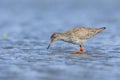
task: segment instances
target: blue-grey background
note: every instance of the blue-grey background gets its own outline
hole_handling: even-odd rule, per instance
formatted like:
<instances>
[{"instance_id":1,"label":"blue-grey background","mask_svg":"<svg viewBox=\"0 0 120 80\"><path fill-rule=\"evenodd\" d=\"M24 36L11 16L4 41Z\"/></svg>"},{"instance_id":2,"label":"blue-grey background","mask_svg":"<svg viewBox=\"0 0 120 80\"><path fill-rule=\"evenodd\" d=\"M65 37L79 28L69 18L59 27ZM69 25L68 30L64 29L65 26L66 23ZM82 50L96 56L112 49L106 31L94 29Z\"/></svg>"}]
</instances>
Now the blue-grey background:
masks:
<instances>
[{"instance_id":1,"label":"blue-grey background","mask_svg":"<svg viewBox=\"0 0 120 80\"><path fill-rule=\"evenodd\" d=\"M120 33L119 29L120 21L120 0L0 0L0 80L64 80L68 79L69 80L119 80L120 78L120 41ZM68 54L72 51L80 48L75 45L70 44L63 42L58 42L54 43L49 50L45 50L49 42L49 38L52 33L57 32L63 32L69 29L73 28L78 26L99 27L104 27L108 28L100 34L96 36L83 46L86 48L85 55L76 55ZM7 36L7 40L3 40L4 36L5 33Z\"/></svg>"}]
</instances>

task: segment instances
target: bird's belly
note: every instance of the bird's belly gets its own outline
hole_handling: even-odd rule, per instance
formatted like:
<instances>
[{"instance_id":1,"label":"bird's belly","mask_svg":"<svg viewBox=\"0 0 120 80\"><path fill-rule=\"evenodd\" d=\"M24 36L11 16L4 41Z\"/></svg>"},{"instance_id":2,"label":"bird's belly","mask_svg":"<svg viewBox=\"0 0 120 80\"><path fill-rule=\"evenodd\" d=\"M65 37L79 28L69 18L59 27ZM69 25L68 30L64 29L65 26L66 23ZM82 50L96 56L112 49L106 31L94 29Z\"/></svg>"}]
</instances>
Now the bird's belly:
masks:
<instances>
[{"instance_id":1,"label":"bird's belly","mask_svg":"<svg viewBox=\"0 0 120 80\"><path fill-rule=\"evenodd\" d=\"M70 39L72 40L63 40L66 42L78 45L82 44L88 40L75 39Z\"/></svg>"},{"instance_id":2,"label":"bird's belly","mask_svg":"<svg viewBox=\"0 0 120 80\"><path fill-rule=\"evenodd\" d=\"M74 44L75 44L79 45L82 44L88 40L79 40L81 39L77 40L77 39L71 42Z\"/></svg>"}]
</instances>

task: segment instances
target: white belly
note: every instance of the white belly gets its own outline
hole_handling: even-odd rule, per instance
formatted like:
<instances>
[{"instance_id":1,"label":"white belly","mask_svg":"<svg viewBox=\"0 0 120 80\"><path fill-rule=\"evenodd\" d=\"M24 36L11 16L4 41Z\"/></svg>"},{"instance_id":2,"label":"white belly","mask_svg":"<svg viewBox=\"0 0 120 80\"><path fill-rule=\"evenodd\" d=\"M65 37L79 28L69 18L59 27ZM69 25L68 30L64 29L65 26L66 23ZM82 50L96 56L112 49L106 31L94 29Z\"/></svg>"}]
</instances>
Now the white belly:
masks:
<instances>
[{"instance_id":1,"label":"white belly","mask_svg":"<svg viewBox=\"0 0 120 80\"><path fill-rule=\"evenodd\" d=\"M73 44L77 44L78 45L82 44L88 40L84 40L76 39L72 41Z\"/></svg>"},{"instance_id":2,"label":"white belly","mask_svg":"<svg viewBox=\"0 0 120 80\"><path fill-rule=\"evenodd\" d=\"M73 39L65 40L63 40L63 41L74 44L79 45L80 45L87 41L88 40L82 40L74 38Z\"/></svg>"}]
</instances>

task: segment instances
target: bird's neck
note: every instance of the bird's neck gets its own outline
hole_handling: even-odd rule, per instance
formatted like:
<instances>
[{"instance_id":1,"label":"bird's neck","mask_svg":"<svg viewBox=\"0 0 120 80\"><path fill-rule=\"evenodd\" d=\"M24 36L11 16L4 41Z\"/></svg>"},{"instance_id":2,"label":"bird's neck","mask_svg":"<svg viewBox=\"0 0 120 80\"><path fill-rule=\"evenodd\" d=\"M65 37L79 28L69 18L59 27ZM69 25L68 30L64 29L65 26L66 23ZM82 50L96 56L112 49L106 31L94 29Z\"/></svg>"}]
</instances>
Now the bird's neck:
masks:
<instances>
[{"instance_id":1,"label":"bird's neck","mask_svg":"<svg viewBox=\"0 0 120 80\"><path fill-rule=\"evenodd\" d=\"M60 33L60 40L65 41L67 41L68 37L65 33Z\"/></svg>"}]
</instances>

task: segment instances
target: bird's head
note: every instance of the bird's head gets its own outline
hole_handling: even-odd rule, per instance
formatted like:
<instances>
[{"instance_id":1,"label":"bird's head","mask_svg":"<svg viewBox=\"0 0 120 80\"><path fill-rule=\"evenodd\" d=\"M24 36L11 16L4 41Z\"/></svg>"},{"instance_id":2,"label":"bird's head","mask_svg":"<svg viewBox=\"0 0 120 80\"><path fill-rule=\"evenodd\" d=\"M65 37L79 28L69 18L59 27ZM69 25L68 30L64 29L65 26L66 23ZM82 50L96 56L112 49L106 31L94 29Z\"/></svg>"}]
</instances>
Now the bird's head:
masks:
<instances>
[{"instance_id":1,"label":"bird's head","mask_svg":"<svg viewBox=\"0 0 120 80\"><path fill-rule=\"evenodd\" d=\"M48 50L49 48L54 41L62 40L61 39L62 33L53 33L50 38L50 42L47 48Z\"/></svg>"}]
</instances>

